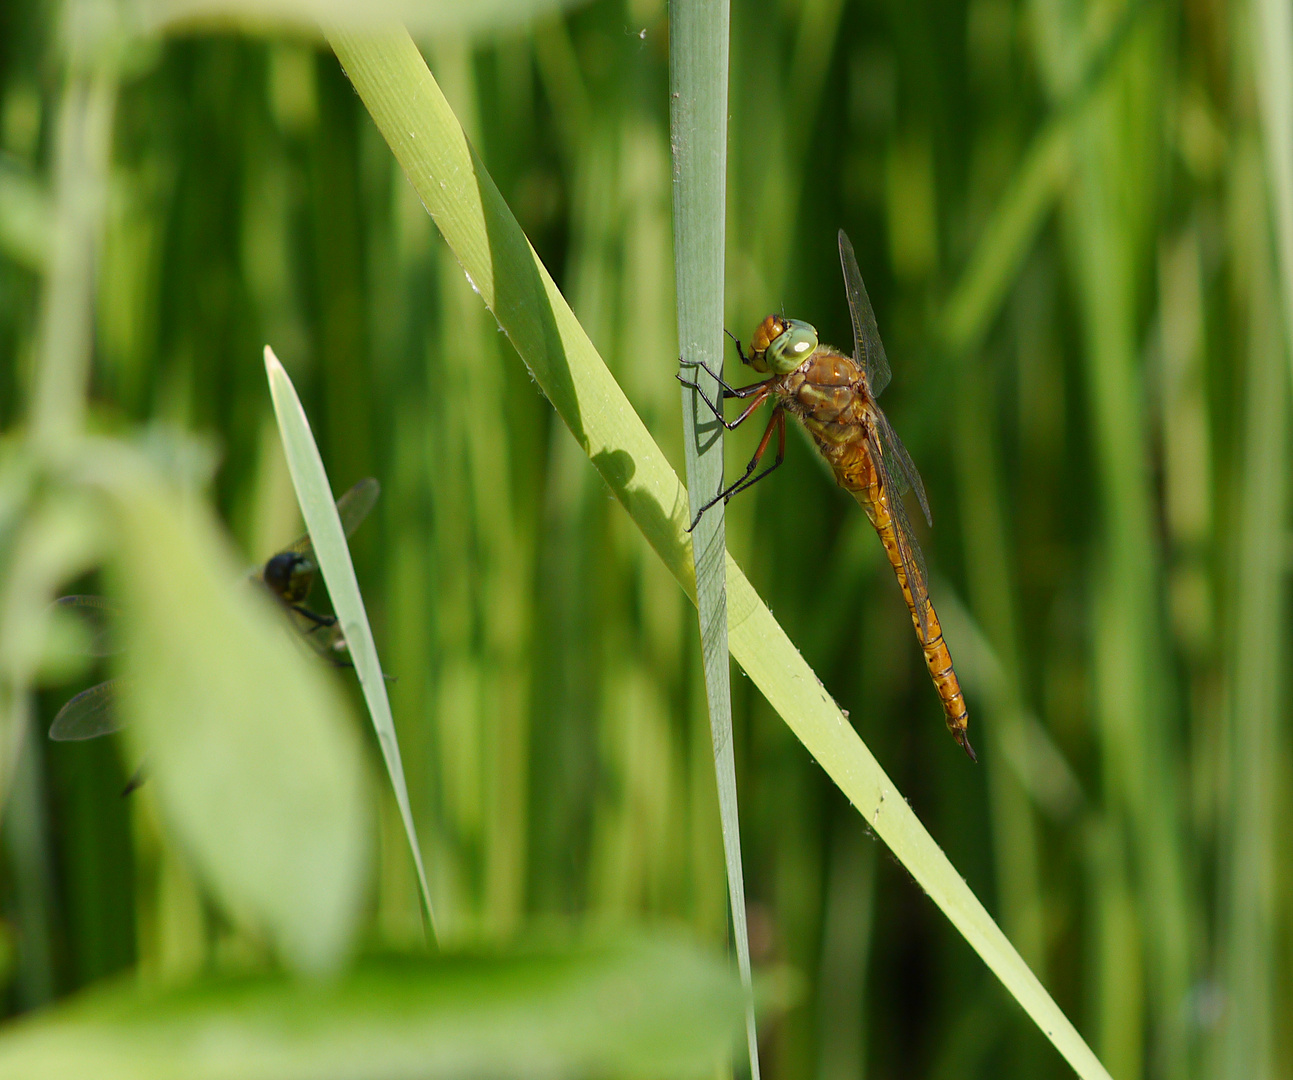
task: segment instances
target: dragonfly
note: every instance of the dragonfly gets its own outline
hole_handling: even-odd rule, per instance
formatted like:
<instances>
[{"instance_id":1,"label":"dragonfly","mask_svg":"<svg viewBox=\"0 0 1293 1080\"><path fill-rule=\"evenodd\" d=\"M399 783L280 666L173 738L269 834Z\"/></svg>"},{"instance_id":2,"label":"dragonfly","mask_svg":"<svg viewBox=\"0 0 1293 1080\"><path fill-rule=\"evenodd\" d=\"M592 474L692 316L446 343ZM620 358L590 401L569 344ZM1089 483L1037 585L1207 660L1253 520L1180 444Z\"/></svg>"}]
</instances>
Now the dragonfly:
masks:
<instances>
[{"instance_id":1,"label":"dragonfly","mask_svg":"<svg viewBox=\"0 0 1293 1080\"><path fill-rule=\"evenodd\" d=\"M304 606L319 570L308 533L269 558L265 564L248 575L280 601L305 639L322 655L339 664L346 645L335 616L319 614ZM49 738L56 741L77 741L95 738L119 730L122 724L115 702L122 680L113 678L77 694L61 707L49 728ZM54 604L79 612L90 631L89 653L100 658L116 651L111 641L110 626L116 615L115 605L102 597L89 595L72 595L59 598ZM372 509L381 491L377 479L369 477L358 481L337 500L336 507L346 536L350 536Z\"/></svg>"},{"instance_id":2,"label":"dragonfly","mask_svg":"<svg viewBox=\"0 0 1293 1080\"><path fill-rule=\"evenodd\" d=\"M806 322L769 314L755 330L747 353L733 336L741 362L767 379L737 389L701 361L681 361L682 368L705 369L721 387L719 400L711 400L695 380L678 373L679 381L695 390L725 428L732 431L748 420L765 401L774 405L764 433L742 476L701 507L688 530L693 530L706 510L761 481L784 462L787 412L803 423L840 485L858 500L880 539L908 607L919 644L943 708L948 730L972 760L978 760L967 736L968 710L928 590L926 565L903 502L903 494L912 490L928 523L933 524L923 483L911 458L876 401L891 379L891 371L851 242L841 228L837 239L854 334L852 356L820 342L816 329ZM735 398L748 402L736 419L726 420L721 402ZM756 473L775 432L778 448L773 464Z\"/></svg>"}]
</instances>

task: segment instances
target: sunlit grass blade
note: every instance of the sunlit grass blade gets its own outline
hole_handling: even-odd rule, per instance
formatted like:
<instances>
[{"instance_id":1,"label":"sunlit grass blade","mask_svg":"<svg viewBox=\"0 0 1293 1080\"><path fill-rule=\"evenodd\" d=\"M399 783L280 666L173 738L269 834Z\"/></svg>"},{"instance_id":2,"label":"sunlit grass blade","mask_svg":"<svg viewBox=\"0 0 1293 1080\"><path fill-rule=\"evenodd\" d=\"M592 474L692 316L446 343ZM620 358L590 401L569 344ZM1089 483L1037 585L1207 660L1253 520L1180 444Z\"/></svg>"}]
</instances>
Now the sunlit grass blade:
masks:
<instances>
[{"instance_id":1,"label":"sunlit grass blade","mask_svg":"<svg viewBox=\"0 0 1293 1080\"><path fill-rule=\"evenodd\" d=\"M292 383L270 347L265 347L265 362L276 415L289 468L317 559L367 704L400 811L417 872L428 932L434 938L435 922L430 893L410 804L400 753L384 677L331 488L308 421Z\"/></svg>"},{"instance_id":2,"label":"sunlit grass blade","mask_svg":"<svg viewBox=\"0 0 1293 1080\"><path fill-rule=\"evenodd\" d=\"M677 0L669 7L670 27L671 144L674 164L673 217L678 330L683 375L701 388L683 388L682 412L690 513L694 520L711 494L723 488L723 429L700 395L721 404L721 387L708 371L722 371L725 244L725 193L729 15L726 1ZM752 1080L759 1079L758 1044L753 999L733 740L724 563L725 543L724 502L707 510L691 531L699 624L734 939L740 975L747 994L747 1037Z\"/></svg>"},{"instance_id":3,"label":"sunlit grass blade","mask_svg":"<svg viewBox=\"0 0 1293 1080\"><path fill-rule=\"evenodd\" d=\"M949 861L887 776L730 557L728 561L729 621L732 653L767 699L855 807L1077 1072L1084 1079L1109 1075Z\"/></svg>"},{"instance_id":4,"label":"sunlit grass blade","mask_svg":"<svg viewBox=\"0 0 1293 1080\"><path fill-rule=\"evenodd\" d=\"M1254 38L1256 80L1261 113L1263 142L1278 260L1278 278L1284 317L1282 321L1289 361L1293 364L1293 12L1278 0L1258 0L1250 16Z\"/></svg>"},{"instance_id":5,"label":"sunlit grass blade","mask_svg":"<svg viewBox=\"0 0 1293 1080\"><path fill-rule=\"evenodd\" d=\"M369 111L475 287L578 442L675 578L694 600L695 581L686 528L690 521L686 491L635 413L532 248L465 135L408 34L364 35L333 33L329 40ZM812 755L1078 1073L1086 1079L1109 1075L921 824L729 555L726 561L730 652Z\"/></svg>"}]
</instances>

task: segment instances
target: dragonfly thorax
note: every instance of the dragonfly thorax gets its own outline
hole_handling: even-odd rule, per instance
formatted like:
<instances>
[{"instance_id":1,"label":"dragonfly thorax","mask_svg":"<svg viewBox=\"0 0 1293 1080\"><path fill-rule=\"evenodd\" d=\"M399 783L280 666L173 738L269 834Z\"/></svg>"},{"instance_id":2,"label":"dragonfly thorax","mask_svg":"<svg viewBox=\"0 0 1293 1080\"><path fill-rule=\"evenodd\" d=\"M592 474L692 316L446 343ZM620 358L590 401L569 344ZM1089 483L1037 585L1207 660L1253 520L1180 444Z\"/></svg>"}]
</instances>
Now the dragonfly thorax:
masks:
<instances>
[{"instance_id":1,"label":"dragonfly thorax","mask_svg":"<svg viewBox=\"0 0 1293 1080\"><path fill-rule=\"evenodd\" d=\"M816 329L808 323L798 320L789 320L777 315L769 315L756 330L751 341L749 364L755 370L762 373L786 374L797 369L813 354L819 343Z\"/></svg>"}]
</instances>

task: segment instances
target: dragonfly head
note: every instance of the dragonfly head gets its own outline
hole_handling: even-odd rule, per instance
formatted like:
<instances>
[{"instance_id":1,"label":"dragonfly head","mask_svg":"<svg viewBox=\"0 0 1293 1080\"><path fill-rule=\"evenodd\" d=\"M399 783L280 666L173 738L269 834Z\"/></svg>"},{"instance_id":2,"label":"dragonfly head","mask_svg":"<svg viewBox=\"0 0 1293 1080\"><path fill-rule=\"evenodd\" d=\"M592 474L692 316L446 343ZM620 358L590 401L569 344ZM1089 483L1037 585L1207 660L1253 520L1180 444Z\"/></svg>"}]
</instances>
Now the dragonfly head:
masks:
<instances>
[{"instance_id":1,"label":"dragonfly head","mask_svg":"<svg viewBox=\"0 0 1293 1080\"><path fill-rule=\"evenodd\" d=\"M786 374L800 367L815 351L819 343L817 330L806 322L770 315L760 325L751 339L749 363L752 368L761 373Z\"/></svg>"},{"instance_id":2,"label":"dragonfly head","mask_svg":"<svg viewBox=\"0 0 1293 1080\"><path fill-rule=\"evenodd\" d=\"M314 563L297 552L287 551L275 555L266 562L262 575L265 585L278 597L289 604L299 603L305 599L313 580Z\"/></svg>"}]
</instances>

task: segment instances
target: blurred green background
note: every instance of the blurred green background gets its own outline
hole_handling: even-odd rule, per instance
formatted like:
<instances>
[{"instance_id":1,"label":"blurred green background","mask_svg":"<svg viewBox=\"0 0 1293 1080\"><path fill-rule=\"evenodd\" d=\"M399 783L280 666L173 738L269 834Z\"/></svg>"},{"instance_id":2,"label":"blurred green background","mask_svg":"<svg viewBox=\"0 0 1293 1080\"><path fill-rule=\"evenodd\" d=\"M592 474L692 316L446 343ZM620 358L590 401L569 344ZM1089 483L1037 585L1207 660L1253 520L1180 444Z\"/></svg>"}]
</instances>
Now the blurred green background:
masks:
<instances>
[{"instance_id":1,"label":"blurred green background","mask_svg":"<svg viewBox=\"0 0 1293 1080\"><path fill-rule=\"evenodd\" d=\"M797 437L780 472L728 506L728 547L919 815L1117 1079L1293 1075L1290 961L1293 921L1285 700L1289 318L1277 233L1262 125L1259 8L1227 4L749 0L732 9L726 325L742 339L772 309L813 322L828 342L851 340L834 234L852 236L895 374L883 405L923 474L936 526L921 535L950 648L967 687L978 768L948 738L893 576L862 514ZM695 613L542 397L458 268L331 54L313 41L197 34L133 48L123 60L96 306L92 426L119 435L161 422L202 436L220 455L213 496L252 563L297 531L259 353L270 342L300 389L337 489L374 474L384 495L351 544L384 663L441 929L446 939L504 939L535 918L682 922L721 945L728 916ZM764 1069L773 1078L1068 1076L1066 1066L743 678L733 682L746 886L755 963L789 963L805 980L800 1004L761 1029ZM485 39L423 41L429 64L516 216L653 434L682 473L671 240L667 14L662 0L598 0L565 16ZM127 968L158 976L218 967L239 949L136 801L117 798L127 774L107 740L70 746L29 740L24 828L7 815L0 881L6 1009L19 1013ZM0 421L6 431L25 417L48 232L48 171L62 74L55 7L28 1L0 7ZM368 938L402 947L420 938L416 888L390 796ZM103 674L43 693L38 733L70 694ZM728 473L744 465L759 431L729 437Z\"/></svg>"}]
</instances>

